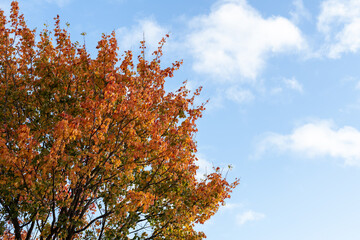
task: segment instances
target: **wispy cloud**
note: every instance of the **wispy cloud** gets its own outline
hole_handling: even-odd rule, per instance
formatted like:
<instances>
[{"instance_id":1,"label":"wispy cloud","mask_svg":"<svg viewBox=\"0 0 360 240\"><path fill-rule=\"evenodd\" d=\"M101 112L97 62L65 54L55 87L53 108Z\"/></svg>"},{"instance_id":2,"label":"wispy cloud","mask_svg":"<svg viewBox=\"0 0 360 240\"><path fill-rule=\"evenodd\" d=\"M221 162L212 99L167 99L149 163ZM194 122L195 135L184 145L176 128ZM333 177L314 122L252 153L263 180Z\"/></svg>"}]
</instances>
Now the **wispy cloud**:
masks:
<instances>
[{"instance_id":1,"label":"wispy cloud","mask_svg":"<svg viewBox=\"0 0 360 240\"><path fill-rule=\"evenodd\" d=\"M152 19L142 19L137 22L137 24L129 28L124 27L117 30L117 35L119 39L119 44L121 48L126 50L131 49L138 48L140 42L145 38L147 48L151 52L157 49L159 41L169 32L165 28Z\"/></svg>"},{"instance_id":2,"label":"wispy cloud","mask_svg":"<svg viewBox=\"0 0 360 240\"><path fill-rule=\"evenodd\" d=\"M200 155L198 155L197 158L198 160L194 163L199 167L197 171L196 178L197 180L201 180L205 178L205 176L211 173L213 169L213 164L207 160L206 160L204 156Z\"/></svg>"},{"instance_id":3,"label":"wispy cloud","mask_svg":"<svg viewBox=\"0 0 360 240\"><path fill-rule=\"evenodd\" d=\"M321 5L321 11L318 17L317 27L319 31L325 35L326 39L326 43L325 50L328 57L333 58L339 58L343 53L350 52L354 53L360 51L360 1L356 0L326 0Z\"/></svg>"},{"instance_id":4,"label":"wispy cloud","mask_svg":"<svg viewBox=\"0 0 360 240\"><path fill-rule=\"evenodd\" d=\"M302 19L309 20L310 20L311 16L310 12L305 7L303 3L303 0L294 0L293 2L294 10L290 11L291 19L294 23L298 23L301 22Z\"/></svg>"},{"instance_id":5,"label":"wispy cloud","mask_svg":"<svg viewBox=\"0 0 360 240\"><path fill-rule=\"evenodd\" d=\"M239 88L239 87L234 86L232 87L227 89L226 94L225 92L226 98L239 104L240 104L252 101L255 98L253 94L250 90L246 89Z\"/></svg>"},{"instance_id":6,"label":"wispy cloud","mask_svg":"<svg viewBox=\"0 0 360 240\"><path fill-rule=\"evenodd\" d=\"M296 80L297 79L293 77L291 78L286 78L283 80L287 88L297 91L301 93L303 92L303 86Z\"/></svg>"},{"instance_id":7,"label":"wispy cloud","mask_svg":"<svg viewBox=\"0 0 360 240\"><path fill-rule=\"evenodd\" d=\"M42 0L47 2L49 3L53 3L59 6L59 7L63 7L71 2L71 0Z\"/></svg>"},{"instance_id":8,"label":"wispy cloud","mask_svg":"<svg viewBox=\"0 0 360 240\"><path fill-rule=\"evenodd\" d=\"M301 154L301 156L313 158L316 157L330 157L343 159L345 165L354 166L360 166L360 131L355 128L350 126L346 126L339 128L334 125L332 121L326 120L316 121L305 124L294 129L292 133L283 135L275 133L269 133L261 142L258 149L259 153L276 148L282 151L286 151Z\"/></svg>"},{"instance_id":9,"label":"wispy cloud","mask_svg":"<svg viewBox=\"0 0 360 240\"><path fill-rule=\"evenodd\" d=\"M227 203L223 206L221 206L221 210L224 211L228 211L226 210L232 211L236 209L244 207L243 206L243 204L239 203Z\"/></svg>"},{"instance_id":10,"label":"wispy cloud","mask_svg":"<svg viewBox=\"0 0 360 240\"><path fill-rule=\"evenodd\" d=\"M250 221L256 221L264 219L266 216L265 214L252 211L253 210L250 210L243 213L239 214L236 216L237 222L237 224L242 225Z\"/></svg>"},{"instance_id":11,"label":"wispy cloud","mask_svg":"<svg viewBox=\"0 0 360 240\"><path fill-rule=\"evenodd\" d=\"M251 79L256 78L265 65L267 54L272 53L291 52L303 49L306 43L299 29L289 20L280 16L276 16L268 18L263 17L244 0L234 0L232 1L220 1L214 5L210 13L206 15L202 15L193 19L190 24L192 30L188 37L188 44L191 52L195 60L194 65L194 69L199 72L214 75L219 79L226 80L236 75Z\"/></svg>"}]
</instances>

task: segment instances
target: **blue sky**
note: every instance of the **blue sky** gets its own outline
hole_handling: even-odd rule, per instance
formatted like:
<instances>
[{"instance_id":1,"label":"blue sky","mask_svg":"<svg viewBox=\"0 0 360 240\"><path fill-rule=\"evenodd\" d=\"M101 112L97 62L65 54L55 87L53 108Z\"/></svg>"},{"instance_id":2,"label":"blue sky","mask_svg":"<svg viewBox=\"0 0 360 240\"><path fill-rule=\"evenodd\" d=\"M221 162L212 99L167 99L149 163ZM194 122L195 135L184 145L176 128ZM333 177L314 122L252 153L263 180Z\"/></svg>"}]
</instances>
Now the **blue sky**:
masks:
<instances>
[{"instance_id":1,"label":"blue sky","mask_svg":"<svg viewBox=\"0 0 360 240\"><path fill-rule=\"evenodd\" d=\"M209 172L212 165L225 167L230 164L234 167L228 175L229 181L238 176L242 181L228 201L211 220L198 228L205 232L210 240L224 239L269 240L354 240L360 238L360 49L360 0L274 0L270 1L252 0L198 0L194 1L134 0L20 0L20 6L30 26L42 29L44 23L53 26L53 17L59 14L63 23L69 22L72 39L82 42L81 32L86 32L86 44L90 53L95 54L95 46L102 33L116 31L122 52L129 49L137 51L144 32L150 53L165 34L170 32L170 38L165 48L164 66L182 58L185 64L167 84L168 91L177 88L183 80L188 80L188 89L194 89L200 85L204 88L198 102L210 100L203 118L198 123L199 131L196 138L198 142L200 173ZM10 0L0 0L0 7L9 11Z\"/></svg>"}]
</instances>

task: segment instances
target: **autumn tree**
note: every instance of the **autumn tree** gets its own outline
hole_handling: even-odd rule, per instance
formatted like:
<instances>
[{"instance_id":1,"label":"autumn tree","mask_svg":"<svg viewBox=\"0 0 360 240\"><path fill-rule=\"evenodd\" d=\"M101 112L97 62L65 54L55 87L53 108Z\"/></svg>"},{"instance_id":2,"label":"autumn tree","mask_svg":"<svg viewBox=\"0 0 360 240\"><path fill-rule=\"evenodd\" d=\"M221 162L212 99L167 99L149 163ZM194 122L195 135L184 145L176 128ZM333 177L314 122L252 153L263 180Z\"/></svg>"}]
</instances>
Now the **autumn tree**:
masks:
<instances>
[{"instance_id":1,"label":"autumn tree","mask_svg":"<svg viewBox=\"0 0 360 240\"><path fill-rule=\"evenodd\" d=\"M196 143L193 137L197 130L195 123L204 110L204 105L196 106L194 100L200 89L191 94L183 85L177 92L165 92L164 87L165 79L173 77L173 73L182 63L176 62L164 69L159 66L165 39L161 41L150 62L140 55L135 61L129 50L120 59L115 34L103 35L97 46L98 52L96 58L92 58L83 46L72 42L68 32L60 26L59 16L55 18L55 26L53 30L44 29L35 41L35 31L28 28L23 16L19 12L18 2L13 1L9 19L0 10L0 239L202 239L206 235L194 229L195 224L202 224L215 213L238 182L229 183L218 168L201 180L196 178ZM141 41L141 49L145 52L145 43Z\"/></svg>"}]
</instances>

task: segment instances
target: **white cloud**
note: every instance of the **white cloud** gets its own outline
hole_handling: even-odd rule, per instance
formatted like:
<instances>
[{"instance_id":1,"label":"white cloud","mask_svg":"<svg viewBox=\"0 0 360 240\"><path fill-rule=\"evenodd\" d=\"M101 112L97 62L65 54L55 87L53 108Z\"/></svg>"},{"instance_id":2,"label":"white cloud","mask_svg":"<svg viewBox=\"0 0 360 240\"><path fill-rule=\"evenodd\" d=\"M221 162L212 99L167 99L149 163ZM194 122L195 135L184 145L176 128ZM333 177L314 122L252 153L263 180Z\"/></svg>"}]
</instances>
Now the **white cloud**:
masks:
<instances>
[{"instance_id":1,"label":"white cloud","mask_svg":"<svg viewBox=\"0 0 360 240\"><path fill-rule=\"evenodd\" d=\"M310 13L305 7L302 0L294 0L293 3L295 9L294 10L290 12L291 18L291 19L294 23L298 23L302 20L301 19L309 20L311 18L311 14Z\"/></svg>"},{"instance_id":2,"label":"white cloud","mask_svg":"<svg viewBox=\"0 0 360 240\"><path fill-rule=\"evenodd\" d=\"M303 92L303 86L293 77L289 79L284 79L284 82L286 86L287 87L291 89L295 90L301 93Z\"/></svg>"},{"instance_id":3,"label":"white cloud","mask_svg":"<svg viewBox=\"0 0 360 240\"><path fill-rule=\"evenodd\" d=\"M123 50L127 50L136 48L137 50L140 45L140 40L141 42L145 36L146 48L151 52L157 49L159 41L169 32L165 28L159 25L155 20L149 19L142 19L144 20L139 20L137 24L129 29L124 27L117 30L117 35L119 39L119 45Z\"/></svg>"},{"instance_id":4,"label":"white cloud","mask_svg":"<svg viewBox=\"0 0 360 240\"><path fill-rule=\"evenodd\" d=\"M188 37L188 44L195 60L194 65L194 69L199 72L211 74L221 79L227 79L239 74L243 77L253 79L257 76L264 66L266 58L269 53L278 53L303 49L306 44L299 29L290 21L284 17L276 16L268 18L264 18L244 0L234 0L232 1L220 1L213 8L209 14L196 17L190 23L192 30Z\"/></svg>"},{"instance_id":5,"label":"white cloud","mask_svg":"<svg viewBox=\"0 0 360 240\"><path fill-rule=\"evenodd\" d=\"M230 214L231 217L235 217L235 219L237 215L233 214L236 212L239 212L240 209L244 208L244 204L240 203L226 203L225 205L221 205L219 209L219 214Z\"/></svg>"},{"instance_id":6,"label":"white cloud","mask_svg":"<svg viewBox=\"0 0 360 240\"><path fill-rule=\"evenodd\" d=\"M201 156L197 156L197 160L198 159L195 163L199 168L198 168L196 176L195 176L197 180L201 180L205 178L205 175L207 175L211 173L213 168L213 164L208 161L202 156L200 155Z\"/></svg>"},{"instance_id":7,"label":"white cloud","mask_svg":"<svg viewBox=\"0 0 360 240\"><path fill-rule=\"evenodd\" d=\"M270 93L271 95L275 95L283 92L283 89L280 87L275 87L271 89L270 88Z\"/></svg>"},{"instance_id":8,"label":"white cloud","mask_svg":"<svg viewBox=\"0 0 360 240\"><path fill-rule=\"evenodd\" d=\"M232 211L236 209L244 207L243 206L243 204L237 203L226 203L223 207L222 205L220 209L223 211L227 211L226 210Z\"/></svg>"},{"instance_id":9,"label":"white cloud","mask_svg":"<svg viewBox=\"0 0 360 240\"><path fill-rule=\"evenodd\" d=\"M341 128L336 128L332 122L323 120L310 123L295 128L291 134L287 135L272 133L265 137L261 143L259 149L260 152L276 147L282 151L288 151L298 153L304 156L313 158L318 157L330 157L343 159L345 165L354 166L360 166L360 131L350 126L345 126Z\"/></svg>"},{"instance_id":10,"label":"white cloud","mask_svg":"<svg viewBox=\"0 0 360 240\"><path fill-rule=\"evenodd\" d=\"M247 222L252 221L256 221L264 219L266 217L265 214L252 211L252 209L241 214L239 214L236 216L238 225L242 225L245 224Z\"/></svg>"},{"instance_id":11,"label":"white cloud","mask_svg":"<svg viewBox=\"0 0 360 240\"><path fill-rule=\"evenodd\" d=\"M254 96L250 90L239 88L234 86L228 89L227 90L225 94L226 94L226 98L240 104L252 101L254 98Z\"/></svg>"},{"instance_id":12,"label":"white cloud","mask_svg":"<svg viewBox=\"0 0 360 240\"><path fill-rule=\"evenodd\" d=\"M327 42L325 49L329 58L339 58L343 53L350 52L354 53L360 51L360 1L356 0L326 0L321 5L321 11L318 17L317 27L319 31L325 35Z\"/></svg>"},{"instance_id":13,"label":"white cloud","mask_svg":"<svg viewBox=\"0 0 360 240\"><path fill-rule=\"evenodd\" d=\"M70 3L71 0L44 0L49 3L54 3L58 5L59 7L63 7L69 3Z\"/></svg>"}]
</instances>

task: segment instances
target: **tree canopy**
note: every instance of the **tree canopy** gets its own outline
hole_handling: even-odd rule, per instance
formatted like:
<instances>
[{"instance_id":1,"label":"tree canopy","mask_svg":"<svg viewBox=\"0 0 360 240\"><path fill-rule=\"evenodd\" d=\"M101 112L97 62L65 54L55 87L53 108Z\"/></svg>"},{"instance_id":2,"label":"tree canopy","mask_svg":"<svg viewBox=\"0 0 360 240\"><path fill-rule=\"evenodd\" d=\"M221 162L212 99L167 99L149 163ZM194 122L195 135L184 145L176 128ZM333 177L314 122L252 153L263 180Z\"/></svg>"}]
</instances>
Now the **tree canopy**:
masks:
<instances>
[{"instance_id":1,"label":"tree canopy","mask_svg":"<svg viewBox=\"0 0 360 240\"><path fill-rule=\"evenodd\" d=\"M43 29L36 40L36 31L28 28L23 16L19 12L18 3L14 0L11 4L11 14L8 19L0 10L0 238L5 239L201 239L206 235L194 229L195 224L202 224L216 212L238 182L229 183L218 168L201 179L196 178L196 120L201 117L205 105L196 106L193 99L200 94L200 87L192 95L184 84L175 92L167 92L164 88L165 79L171 78L182 62L174 62L171 67L161 68L160 60L165 39L160 41L151 61L147 61L142 54L134 61L132 51L125 52L123 56L118 56L118 47L114 31L109 35L103 35L97 46L97 58L92 58L84 46L72 41L66 29L61 27L59 17L55 18L54 30ZM141 51L145 52L145 42L141 42Z\"/></svg>"}]
</instances>

